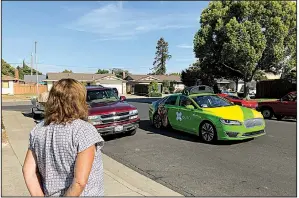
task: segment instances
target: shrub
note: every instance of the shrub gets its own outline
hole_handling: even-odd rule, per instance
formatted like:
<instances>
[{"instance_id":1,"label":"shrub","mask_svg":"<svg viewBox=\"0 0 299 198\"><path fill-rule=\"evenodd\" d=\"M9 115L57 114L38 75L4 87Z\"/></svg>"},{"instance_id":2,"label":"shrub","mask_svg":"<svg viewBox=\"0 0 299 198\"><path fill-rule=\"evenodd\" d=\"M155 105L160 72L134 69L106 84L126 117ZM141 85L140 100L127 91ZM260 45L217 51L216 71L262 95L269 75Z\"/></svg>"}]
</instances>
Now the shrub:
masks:
<instances>
[{"instance_id":1,"label":"shrub","mask_svg":"<svg viewBox=\"0 0 299 198\"><path fill-rule=\"evenodd\" d=\"M172 93L174 92L175 88L172 86L169 87L169 92Z\"/></svg>"},{"instance_id":2,"label":"shrub","mask_svg":"<svg viewBox=\"0 0 299 198\"><path fill-rule=\"evenodd\" d=\"M154 92L154 93L158 92L158 83L154 81L153 81L149 84L148 89L148 91L149 93Z\"/></svg>"},{"instance_id":3,"label":"shrub","mask_svg":"<svg viewBox=\"0 0 299 198\"><path fill-rule=\"evenodd\" d=\"M162 93L156 92L150 92L149 95L149 97L162 97Z\"/></svg>"}]
</instances>

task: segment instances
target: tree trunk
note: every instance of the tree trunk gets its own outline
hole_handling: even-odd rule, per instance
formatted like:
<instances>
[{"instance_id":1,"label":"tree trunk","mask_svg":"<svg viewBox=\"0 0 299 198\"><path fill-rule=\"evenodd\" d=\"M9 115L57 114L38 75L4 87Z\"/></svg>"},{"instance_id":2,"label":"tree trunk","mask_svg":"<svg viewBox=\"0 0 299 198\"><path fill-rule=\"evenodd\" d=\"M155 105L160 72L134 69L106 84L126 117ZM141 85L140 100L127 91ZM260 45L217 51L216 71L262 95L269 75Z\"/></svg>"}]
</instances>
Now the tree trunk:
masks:
<instances>
[{"instance_id":1,"label":"tree trunk","mask_svg":"<svg viewBox=\"0 0 299 198\"><path fill-rule=\"evenodd\" d=\"M248 88L246 80L244 78L244 97L243 95L244 99L249 100L250 99L248 93Z\"/></svg>"}]
</instances>

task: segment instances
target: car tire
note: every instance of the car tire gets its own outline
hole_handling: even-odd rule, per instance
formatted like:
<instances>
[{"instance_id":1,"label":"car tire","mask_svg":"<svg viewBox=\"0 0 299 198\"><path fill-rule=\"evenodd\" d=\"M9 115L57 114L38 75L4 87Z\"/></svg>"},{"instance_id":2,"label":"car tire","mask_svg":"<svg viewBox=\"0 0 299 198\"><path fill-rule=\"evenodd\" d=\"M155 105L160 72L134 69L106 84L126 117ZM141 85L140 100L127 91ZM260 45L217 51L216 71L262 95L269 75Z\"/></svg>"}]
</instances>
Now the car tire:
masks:
<instances>
[{"instance_id":1,"label":"car tire","mask_svg":"<svg viewBox=\"0 0 299 198\"><path fill-rule=\"evenodd\" d=\"M126 135L131 136L135 135L137 130L138 129L133 129L135 130L131 130L127 132L126 131Z\"/></svg>"},{"instance_id":2,"label":"car tire","mask_svg":"<svg viewBox=\"0 0 299 198\"><path fill-rule=\"evenodd\" d=\"M264 108L261 110L262 116L263 114L264 119L271 119L273 116L273 110L270 108Z\"/></svg>"},{"instance_id":3,"label":"car tire","mask_svg":"<svg viewBox=\"0 0 299 198\"><path fill-rule=\"evenodd\" d=\"M199 136L201 140L205 142L210 143L214 142L218 140L217 132L216 129L212 123L208 121L205 121L201 123L199 131Z\"/></svg>"},{"instance_id":4,"label":"car tire","mask_svg":"<svg viewBox=\"0 0 299 198\"><path fill-rule=\"evenodd\" d=\"M155 115L154 113L153 120L153 126L158 129L162 128L162 120L160 115L156 113Z\"/></svg>"},{"instance_id":5,"label":"car tire","mask_svg":"<svg viewBox=\"0 0 299 198\"><path fill-rule=\"evenodd\" d=\"M36 120L40 119L40 115L39 114L35 114L33 110L32 111L32 116L34 120Z\"/></svg>"},{"instance_id":6,"label":"car tire","mask_svg":"<svg viewBox=\"0 0 299 198\"><path fill-rule=\"evenodd\" d=\"M276 119L280 121L281 120L285 117L281 115L275 115Z\"/></svg>"}]
</instances>

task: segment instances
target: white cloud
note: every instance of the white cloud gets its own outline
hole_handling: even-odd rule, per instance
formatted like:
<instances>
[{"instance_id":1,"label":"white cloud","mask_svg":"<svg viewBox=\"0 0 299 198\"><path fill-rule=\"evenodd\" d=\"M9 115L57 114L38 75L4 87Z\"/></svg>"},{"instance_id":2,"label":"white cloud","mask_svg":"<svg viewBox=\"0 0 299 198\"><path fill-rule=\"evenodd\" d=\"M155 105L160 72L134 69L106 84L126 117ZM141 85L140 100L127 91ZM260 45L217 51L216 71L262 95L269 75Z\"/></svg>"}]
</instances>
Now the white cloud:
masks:
<instances>
[{"instance_id":1,"label":"white cloud","mask_svg":"<svg viewBox=\"0 0 299 198\"><path fill-rule=\"evenodd\" d=\"M166 13L157 12L153 10L144 10L129 8L125 8L123 2L117 2L108 4L96 9L94 9L80 17L75 21L68 26L69 29L85 32L97 34L99 36L99 40L122 40L131 38L141 34L146 33L153 31L165 30L170 29L177 29L188 28L193 27L197 25L194 21L194 15L188 14Z\"/></svg>"},{"instance_id":2,"label":"white cloud","mask_svg":"<svg viewBox=\"0 0 299 198\"><path fill-rule=\"evenodd\" d=\"M193 47L193 45L181 44L176 46L179 48L181 48L192 49Z\"/></svg>"}]
</instances>

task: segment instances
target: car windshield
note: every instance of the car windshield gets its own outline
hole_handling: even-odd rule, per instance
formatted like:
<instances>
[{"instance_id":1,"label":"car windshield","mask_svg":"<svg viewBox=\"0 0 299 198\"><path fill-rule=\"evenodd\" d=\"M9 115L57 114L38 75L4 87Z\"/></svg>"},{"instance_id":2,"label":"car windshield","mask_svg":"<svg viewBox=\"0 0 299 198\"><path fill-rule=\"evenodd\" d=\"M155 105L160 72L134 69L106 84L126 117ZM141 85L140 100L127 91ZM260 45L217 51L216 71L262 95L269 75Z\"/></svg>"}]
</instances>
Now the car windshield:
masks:
<instances>
[{"instance_id":1,"label":"car windshield","mask_svg":"<svg viewBox=\"0 0 299 198\"><path fill-rule=\"evenodd\" d=\"M234 105L232 104L228 101L223 98L220 97L215 95L207 95L203 96L199 96L193 97L193 100L202 108L211 108L220 107L230 106Z\"/></svg>"},{"instance_id":2,"label":"car windshield","mask_svg":"<svg viewBox=\"0 0 299 198\"><path fill-rule=\"evenodd\" d=\"M91 90L87 91L87 102L90 103L99 103L114 102L119 100L118 96L115 93L112 89L103 89L101 90Z\"/></svg>"}]
</instances>

